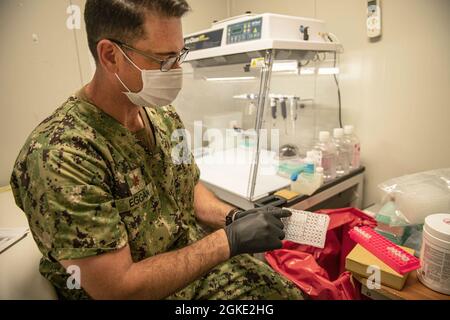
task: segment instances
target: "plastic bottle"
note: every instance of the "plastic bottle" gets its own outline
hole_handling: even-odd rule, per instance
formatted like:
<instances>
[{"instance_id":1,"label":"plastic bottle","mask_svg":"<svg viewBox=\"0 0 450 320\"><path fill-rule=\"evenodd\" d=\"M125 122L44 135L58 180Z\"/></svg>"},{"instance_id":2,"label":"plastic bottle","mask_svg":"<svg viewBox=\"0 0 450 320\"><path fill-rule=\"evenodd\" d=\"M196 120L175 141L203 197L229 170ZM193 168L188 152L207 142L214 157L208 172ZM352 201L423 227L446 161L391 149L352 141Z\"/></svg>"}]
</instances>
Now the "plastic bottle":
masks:
<instances>
[{"instance_id":1,"label":"plastic bottle","mask_svg":"<svg viewBox=\"0 0 450 320\"><path fill-rule=\"evenodd\" d=\"M318 177L317 178L320 182L320 186L323 185L324 179L323 172L323 168L321 167L317 167L316 169L316 173L314 174Z\"/></svg>"},{"instance_id":2,"label":"plastic bottle","mask_svg":"<svg viewBox=\"0 0 450 320\"><path fill-rule=\"evenodd\" d=\"M307 156L307 157L304 161L305 168L303 172L310 174L314 174L315 172L315 164L314 157L311 157L312 154L308 154L311 156Z\"/></svg>"},{"instance_id":3,"label":"plastic bottle","mask_svg":"<svg viewBox=\"0 0 450 320\"><path fill-rule=\"evenodd\" d=\"M359 168L360 168L360 155L361 147L360 142L358 138L354 133L354 128L352 125L348 125L344 127L344 141L349 149L350 153L349 159L350 159L349 169L351 170L355 170Z\"/></svg>"},{"instance_id":4,"label":"plastic bottle","mask_svg":"<svg viewBox=\"0 0 450 320\"><path fill-rule=\"evenodd\" d=\"M350 161L350 152L348 143L345 143L344 138L344 129L336 128L333 133L333 138L334 136L333 142L335 146L337 155L336 172L337 177L341 177L349 173Z\"/></svg>"},{"instance_id":5,"label":"plastic bottle","mask_svg":"<svg viewBox=\"0 0 450 320\"><path fill-rule=\"evenodd\" d=\"M316 168L320 166L320 163L318 161L318 153L316 151L312 150L310 151L308 151L306 157L305 162L307 158L308 159L311 159L313 161L315 168Z\"/></svg>"},{"instance_id":6,"label":"plastic bottle","mask_svg":"<svg viewBox=\"0 0 450 320\"><path fill-rule=\"evenodd\" d=\"M326 131L322 131L319 135L319 141L314 148L314 150L317 154L319 166L323 168L324 180L328 181L336 178L336 162L337 160L336 149L334 145L330 140L330 133Z\"/></svg>"}]
</instances>

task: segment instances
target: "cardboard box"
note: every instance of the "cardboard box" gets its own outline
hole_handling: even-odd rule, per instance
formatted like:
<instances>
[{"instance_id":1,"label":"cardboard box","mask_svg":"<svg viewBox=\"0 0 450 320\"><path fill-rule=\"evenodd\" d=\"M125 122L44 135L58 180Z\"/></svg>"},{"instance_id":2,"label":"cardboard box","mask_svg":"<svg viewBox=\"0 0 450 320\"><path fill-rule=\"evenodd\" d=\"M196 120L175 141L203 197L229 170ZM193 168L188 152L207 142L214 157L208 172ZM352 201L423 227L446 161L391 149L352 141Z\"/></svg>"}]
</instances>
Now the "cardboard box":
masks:
<instances>
[{"instance_id":1,"label":"cardboard box","mask_svg":"<svg viewBox=\"0 0 450 320\"><path fill-rule=\"evenodd\" d=\"M409 273L402 275L398 273L375 256L363 247L361 245L357 244L347 257L346 260L346 269L365 278L369 278L373 275L373 271L368 273L368 266L376 266L380 269L381 273L381 284L398 290L402 290L408 277ZM401 247L406 251L414 255L414 250L406 247Z\"/></svg>"}]
</instances>

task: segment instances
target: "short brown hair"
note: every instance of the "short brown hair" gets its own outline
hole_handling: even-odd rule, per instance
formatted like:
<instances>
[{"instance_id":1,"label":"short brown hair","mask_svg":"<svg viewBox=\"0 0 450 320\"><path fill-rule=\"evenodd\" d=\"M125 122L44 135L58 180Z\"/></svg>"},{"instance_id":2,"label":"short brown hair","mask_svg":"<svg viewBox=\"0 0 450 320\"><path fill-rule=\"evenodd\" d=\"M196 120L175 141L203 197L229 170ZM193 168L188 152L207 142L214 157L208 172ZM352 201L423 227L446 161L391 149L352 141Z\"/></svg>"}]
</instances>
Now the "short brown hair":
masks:
<instances>
[{"instance_id":1,"label":"short brown hair","mask_svg":"<svg viewBox=\"0 0 450 320\"><path fill-rule=\"evenodd\" d=\"M131 42L145 35L143 25L145 21L145 17L146 11L154 12L165 17L181 17L191 9L186 0L87 0L84 14L88 39L89 48L96 61L98 60L97 49L98 42L103 39L114 39L126 43Z\"/></svg>"}]
</instances>

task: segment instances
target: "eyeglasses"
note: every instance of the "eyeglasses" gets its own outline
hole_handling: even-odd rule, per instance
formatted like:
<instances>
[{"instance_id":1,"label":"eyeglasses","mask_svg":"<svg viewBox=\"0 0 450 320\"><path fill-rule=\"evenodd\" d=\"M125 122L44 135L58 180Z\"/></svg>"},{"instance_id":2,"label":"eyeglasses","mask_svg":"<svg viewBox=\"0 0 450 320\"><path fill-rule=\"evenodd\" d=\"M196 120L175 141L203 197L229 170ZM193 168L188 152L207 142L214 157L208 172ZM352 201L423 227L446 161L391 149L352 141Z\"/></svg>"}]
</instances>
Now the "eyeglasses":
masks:
<instances>
[{"instance_id":1,"label":"eyeglasses","mask_svg":"<svg viewBox=\"0 0 450 320\"><path fill-rule=\"evenodd\" d=\"M116 40L108 39L112 42L124 48L137 53L143 56L156 62L160 63L160 70L163 72L168 72L177 64L181 65L185 60L189 52L189 48L186 47L182 49L179 55L170 56L165 59L161 59L155 56L149 54L140 50L134 48L128 45Z\"/></svg>"}]
</instances>

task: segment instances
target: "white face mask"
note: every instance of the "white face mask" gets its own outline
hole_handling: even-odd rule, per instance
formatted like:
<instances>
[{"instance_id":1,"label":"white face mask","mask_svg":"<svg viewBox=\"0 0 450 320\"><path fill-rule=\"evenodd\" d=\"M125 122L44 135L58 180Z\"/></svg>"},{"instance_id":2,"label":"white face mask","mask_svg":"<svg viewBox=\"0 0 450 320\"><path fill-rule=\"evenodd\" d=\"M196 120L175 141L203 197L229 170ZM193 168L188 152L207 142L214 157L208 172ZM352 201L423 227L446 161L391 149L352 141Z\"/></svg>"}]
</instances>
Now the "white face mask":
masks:
<instances>
[{"instance_id":1,"label":"white face mask","mask_svg":"<svg viewBox=\"0 0 450 320\"><path fill-rule=\"evenodd\" d=\"M136 93L130 91L129 89L120 78L117 73L115 74L117 78L128 92L123 92L134 105L145 107L160 107L170 105L177 97L182 87L183 81L183 72L181 68L177 69L173 69L167 72L163 72L159 70L144 70L139 68L123 51L119 46L117 46L122 53L131 64L141 72L143 87L141 91Z\"/></svg>"}]
</instances>

